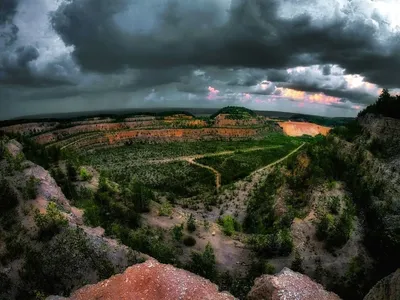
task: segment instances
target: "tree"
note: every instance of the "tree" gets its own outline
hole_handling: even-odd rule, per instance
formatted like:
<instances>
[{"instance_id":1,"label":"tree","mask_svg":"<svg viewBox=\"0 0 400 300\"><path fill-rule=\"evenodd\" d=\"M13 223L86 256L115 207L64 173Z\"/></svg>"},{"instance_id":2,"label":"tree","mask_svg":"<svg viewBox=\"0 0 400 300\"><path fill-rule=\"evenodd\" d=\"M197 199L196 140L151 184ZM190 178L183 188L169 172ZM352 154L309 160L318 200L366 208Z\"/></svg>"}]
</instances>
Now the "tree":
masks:
<instances>
[{"instance_id":1,"label":"tree","mask_svg":"<svg viewBox=\"0 0 400 300\"><path fill-rule=\"evenodd\" d=\"M293 261L292 260L291 268L293 271L301 273L304 273L304 269L302 265L303 261L303 259L300 254L300 252L296 249L295 253L295 257Z\"/></svg>"},{"instance_id":2,"label":"tree","mask_svg":"<svg viewBox=\"0 0 400 300\"><path fill-rule=\"evenodd\" d=\"M187 230L190 232L194 232L196 229L195 218L194 220L193 214L190 214L190 215L187 221Z\"/></svg>"},{"instance_id":3,"label":"tree","mask_svg":"<svg viewBox=\"0 0 400 300\"><path fill-rule=\"evenodd\" d=\"M63 227L67 226L68 222L67 220L61 213L57 208L57 206L54 202L50 202L47 207L45 214L41 214L38 209L35 211L34 220L39 229L39 233L40 237L46 239L50 239L56 234L60 232Z\"/></svg>"},{"instance_id":4,"label":"tree","mask_svg":"<svg viewBox=\"0 0 400 300\"><path fill-rule=\"evenodd\" d=\"M183 237L183 233L184 225L182 224L180 225L175 225L172 230L172 234L174 239L177 241L181 241L182 237Z\"/></svg>"},{"instance_id":5,"label":"tree","mask_svg":"<svg viewBox=\"0 0 400 300\"><path fill-rule=\"evenodd\" d=\"M214 251L210 243L208 243L205 248L204 253L192 252L191 257L191 261L188 266L189 270L201 276L209 279L213 281L217 278L216 261Z\"/></svg>"},{"instance_id":6,"label":"tree","mask_svg":"<svg viewBox=\"0 0 400 300\"><path fill-rule=\"evenodd\" d=\"M4 211L10 210L18 205L18 197L16 193L9 183L6 179L2 179L0 182L0 213Z\"/></svg>"}]
</instances>

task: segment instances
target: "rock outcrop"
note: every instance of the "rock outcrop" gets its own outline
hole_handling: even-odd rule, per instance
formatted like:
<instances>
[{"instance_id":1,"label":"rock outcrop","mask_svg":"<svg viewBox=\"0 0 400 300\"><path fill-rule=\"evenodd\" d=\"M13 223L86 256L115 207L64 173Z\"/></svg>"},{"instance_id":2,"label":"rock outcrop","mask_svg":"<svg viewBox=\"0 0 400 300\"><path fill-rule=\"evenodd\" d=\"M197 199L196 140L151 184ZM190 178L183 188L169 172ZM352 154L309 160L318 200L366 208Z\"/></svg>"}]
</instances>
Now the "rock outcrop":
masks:
<instances>
[{"instance_id":1,"label":"rock outcrop","mask_svg":"<svg viewBox=\"0 0 400 300\"><path fill-rule=\"evenodd\" d=\"M285 267L281 272L276 275L264 275L256 279L255 283L248 296L248 300L318 300L336 300L340 299L336 294L326 291L321 285L316 283L305 275L295 272Z\"/></svg>"},{"instance_id":2,"label":"rock outcrop","mask_svg":"<svg viewBox=\"0 0 400 300\"><path fill-rule=\"evenodd\" d=\"M157 300L169 299L192 300L232 300L236 298L227 293L220 293L217 286L208 280L184 270L176 268L170 265L162 264L152 259L141 264L135 265L129 268L122 274L114 276L109 279L94 285L89 285L82 288L73 293L70 298L65 298L71 300L90 300L94 299L111 300L117 299L122 300L134 299ZM58 297L50 297L46 300L65 299Z\"/></svg>"},{"instance_id":3,"label":"rock outcrop","mask_svg":"<svg viewBox=\"0 0 400 300\"><path fill-rule=\"evenodd\" d=\"M384 278L377 283L370 291L363 300L396 300L400 299L400 268L396 272Z\"/></svg>"}]
</instances>

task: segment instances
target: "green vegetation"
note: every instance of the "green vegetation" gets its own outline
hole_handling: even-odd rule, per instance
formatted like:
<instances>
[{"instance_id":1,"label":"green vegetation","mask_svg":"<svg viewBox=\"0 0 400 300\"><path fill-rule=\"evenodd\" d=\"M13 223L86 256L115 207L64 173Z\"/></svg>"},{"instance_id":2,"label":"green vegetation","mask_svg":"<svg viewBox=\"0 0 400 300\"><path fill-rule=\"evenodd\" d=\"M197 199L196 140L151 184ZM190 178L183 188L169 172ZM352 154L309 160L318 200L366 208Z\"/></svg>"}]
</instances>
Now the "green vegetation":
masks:
<instances>
[{"instance_id":1,"label":"green vegetation","mask_svg":"<svg viewBox=\"0 0 400 300\"><path fill-rule=\"evenodd\" d=\"M18 196L16 192L12 187L9 182L5 179L1 179L0 182L0 216L5 212L10 210L14 208L18 205Z\"/></svg>"},{"instance_id":2,"label":"green vegetation","mask_svg":"<svg viewBox=\"0 0 400 300\"><path fill-rule=\"evenodd\" d=\"M50 202L47 207L45 214L40 213L39 210L35 210L35 217L34 215L35 222L39 229L39 234L40 238L48 240L52 238L52 237L60 232L62 228L67 226L67 220L61 213L58 209L56 204L54 202Z\"/></svg>"},{"instance_id":3,"label":"green vegetation","mask_svg":"<svg viewBox=\"0 0 400 300\"><path fill-rule=\"evenodd\" d=\"M159 211L159 216L171 216L172 214L172 207L171 203L167 200L162 203L160 208Z\"/></svg>"},{"instance_id":4,"label":"green vegetation","mask_svg":"<svg viewBox=\"0 0 400 300\"><path fill-rule=\"evenodd\" d=\"M88 271L93 271L98 273L100 279L104 279L114 274L115 270L107 259L104 253L98 253L91 247L87 238L81 229L65 229L54 237L47 243L39 246L39 248L31 249L26 253L24 267L21 276L25 284L20 287L19 299L32 299L35 295L34 291L39 291L46 295L63 295L68 296L74 287L79 287L85 284L85 280Z\"/></svg>"},{"instance_id":5,"label":"green vegetation","mask_svg":"<svg viewBox=\"0 0 400 300\"><path fill-rule=\"evenodd\" d=\"M287 155L298 146L296 143L288 143L287 145L283 145L280 147L268 149L252 151L250 152L243 152L237 151L234 155L214 156L205 157L197 160L195 162L213 167L222 174L221 178L222 184L229 184L238 180L244 178L256 170L266 166Z\"/></svg>"},{"instance_id":6,"label":"green vegetation","mask_svg":"<svg viewBox=\"0 0 400 300\"><path fill-rule=\"evenodd\" d=\"M226 215L218 220L218 223L222 226L224 234L228 236L231 236L234 232L242 230L241 229L241 225L236 219L229 215Z\"/></svg>"},{"instance_id":7,"label":"green vegetation","mask_svg":"<svg viewBox=\"0 0 400 300\"><path fill-rule=\"evenodd\" d=\"M338 198L333 198L329 203L329 207L330 213L327 213L320 217L320 221L317 225L317 237L321 240L325 240L327 249L332 251L336 248L342 247L348 240L351 234L354 227L354 221L355 209L352 204L349 198L346 199L346 206L340 214L339 211L340 204L336 202Z\"/></svg>"},{"instance_id":8,"label":"green vegetation","mask_svg":"<svg viewBox=\"0 0 400 300\"><path fill-rule=\"evenodd\" d=\"M194 232L196 229L196 225L195 220L192 213L191 215L190 213L190 215L187 221L187 226L186 226L188 231L190 232Z\"/></svg>"},{"instance_id":9,"label":"green vegetation","mask_svg":"<svg viewBox=\"0 0 400 300\"><path fill-rule=\"evenodd\" d=\"M123 186L134 180L139 181L148 188L156 191L173 195L172 198L187 197L192 197L204 193L204 191L211 191L215 190L215 178L213 173L203 168L181 161L177 162L154 164L146 164L134 166L127 166L122 168L116 167L106 171L109 175L110 179Z\"/></svg>"},{"instance_id":10,"label":"green vegetation","mask_svg":"<svg viewBox=\"0 0 400 300\"><path fill-rule=\"evenodd\" d=\"M377 102L367 107L359 113L359 116L363 116L368 113L386 116L386 117L390 117L400 119L400 95L395 96L391 96L387 89L383 89L383 90L378 99Z\"/></svg>"},{"instance_id":11,"label":"green vegetation","mask_svg":"<svg viewBox=\"0 0 400 300\"><path fill-rule=\"evenodd\" d=\"M37 186L40 182L41 181L35 178L36 177L31 176L28 180L25 187L24 193L25 199L29 200L31 199L35 199L37 195Z\"/></svg>"},{"instance_id":12,"label":"green vegetation","mask_svg":"<svg viewBox=\"0 0 400 300\"><path fill-rule=\"evenodd\" d=\"M247 208L247 214L243 224L245 232L256 234L270 234L278 231L281 229L288 228L291 223L291 219L287 222L285 217L280 218L275 215L273 208L275 201L276 190L283 184L284 179L281 173L278 169L275 169L255 191L249 201ZM287 216L291 216L290 212L288 212Z\"/></svg>"},{"instance_id":13,"label":"green vegetation","mask_svg":"<svg viewBox=\"0 0 400 300\"><path fill-rule=\"evenodd\" d=\"M292 260L291 268L293 271L301 273L304 273L303 262L303 258L301 256L299 251L297 249L295 252L295 257L293 261Z\"/></svg>"},{"instance_id":14,"label":"green vegetation","mask_svg":"<svg viewBox=\"0 0 400 300\"><path fill-rule=\"evenodd\" d=\"M81 166L79 173L80 178L84 181L89 181L91 180L93 176L88 172L86 168L82 167ZM68 175L71 176L74 174L72 170L69 170Z\"/></svg>"},{"instance_id":15,"label":"green vegetation","mask_svg":"<svg viewBox=\"0 0 400 300\"><path fill-rule=\"evenodd\" d=\"M146 164L146 160L162 160L179 157L215 153L227 151L239 151L252 148L263 147L278 146L290 143L293 141L302 140L301 138L295 138L276 133L270 133L261 139L229 140L193 141L156 143L152 144L144 142L136 142L131 145L113 148L97 149L85 154L83 158L84 165L90 165L101 170L116 168L120 168L124 166L134 166L140 164Z\"/></svg>"},{"instance_id":16,"label":"green vegetation","mask_svg":"<svg viewBox=\"0 0 400 300\"><path fill-rule=\"evenodd\" d=\"M175 225L172 229L172 235L175 241L180 242L183 236L184 225L183 223L180 225Z\"/></svg>"},{"instance_id":17,"label":"green vegetation","mask_svg":"<svg viewBox=\"0 0 400 300\"><path fill-rule=\"evenodd\" d=\"M228 115L228 119L241 120L246 119L253 118L257 116L255 112L251 110L244 107L229 106L221 109L214 114L209 117L213 119L219 115L222 114L226 114Z\"/></svg>"},{"instance_id":18,"label":"green vegetation","mask_svg":"<svg viewBox=\"0 0 400 300\"><path fill-rule=\"evenodd\" d=\"M191 260L186 268L192 272L211 280L212 281L216 281L218 274L216 268L216 261L214 251L209 242L205 248L204 253L192 252L191 256Z\"/></svg>"}]
</instances>

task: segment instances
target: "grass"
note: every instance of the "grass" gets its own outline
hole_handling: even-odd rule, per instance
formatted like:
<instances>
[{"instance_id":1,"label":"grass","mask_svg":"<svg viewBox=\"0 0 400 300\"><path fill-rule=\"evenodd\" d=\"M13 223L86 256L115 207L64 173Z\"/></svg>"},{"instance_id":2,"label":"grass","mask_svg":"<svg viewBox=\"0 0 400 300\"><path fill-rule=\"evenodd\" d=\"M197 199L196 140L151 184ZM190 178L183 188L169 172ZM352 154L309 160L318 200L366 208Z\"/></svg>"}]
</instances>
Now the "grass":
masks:
<instances>
[{"instance_id":1,"label":"grass","mask_svg":"<svg viewBox=\"0 0 400 300\"><path fill-rule=\"evenodd\" d=\"M205 191L211 191L215 189L215 178L213 173L206 169L184 162L178 161L180 162L174 162L162 164L147 164L132 166L113 168L107 170L111 179L116 182L122 184L130 181L134 178L148 187L159 192L171 193L181 197L191 197L202 193Z\"/></svg>"},{"instance_id":2,"label":"grass","mask_svg":"<svg viewBox=\"0 0 400 300\"><path fill-rule=\"evenodd\" d=\"M85 153L85 160L87 164L95 166L114 166L117 164L134 164L141 160L164 159L185 156L196 155L226 151L238 151L250 148L261 147L265 147L290 143L299 139L273 133L259 140L255 140L213 141L196 141L160 143L156 144L144 143L135 143L131 145L114 148L99 149L90 153Z\"/></svg>"},{"instance_id":3,"label":"grass","mask_svg":"<svg viewBox=\"0 0 400 300\"><path fill-rule=\"evenodd\" d=\"M261 139L238 140L179 142L159 143L155 144L140 142L115 148L108 148L98 149L84 155L83 165L90 165L101 171L105 171L112 181L123 184L135 179L153 190L172 195L176 198L187 198L215 192L215 175L209 170L182 161L151 163L149 161L163 160L185 156L211 154L226 151L235 151L235 155L198 159L200 163L213 166L223 174L222 180L224 185L246 176L252 171L269 163L285 155L304 141L300 138L293 138L281 134L273 133ZM279 146L281 147L274 149L245 152L247 149L272 147ZM228 159L228 163L223 162Z\"/></svg>"},{"instance_id":4,"label":"grass","mask_svg":"<svg viewBox=\"0 0 400 300\"><path fill-rule=\"evenodd\" d=\"M249 175L254 171L265 166L270 164L286 155L296 148L296 145L292 144L288 144L281 147L262 150L258 150L249 152L237 152L233 155L215 156L206 157L196 160L196 162L212 167L221 173L221 179L223 186L232 183Z\"/></svg>"}]
</instances>

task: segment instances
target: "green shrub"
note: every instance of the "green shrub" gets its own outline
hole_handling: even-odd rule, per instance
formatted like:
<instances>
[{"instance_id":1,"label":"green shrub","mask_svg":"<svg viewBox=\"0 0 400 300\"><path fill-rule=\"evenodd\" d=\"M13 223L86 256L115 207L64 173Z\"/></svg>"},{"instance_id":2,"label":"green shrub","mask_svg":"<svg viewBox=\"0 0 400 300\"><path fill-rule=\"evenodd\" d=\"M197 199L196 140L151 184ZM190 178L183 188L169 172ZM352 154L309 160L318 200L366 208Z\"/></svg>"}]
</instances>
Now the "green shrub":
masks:
<instances>
[{"instance_id":1,"label":"green shrub","mask_svg":"<svg viewBox=\"0 0 400 300\"><path fill-rule=\"evenodd\" d=\"M267 262L265 266L265 274L269 274L272 275L276 273L276 268L271 264Z\"/></svg>"},{"instance_id":2,"label":"green shrub","mask_svg":"<svg viewBox=\"0 0 400 300\"><path fill-rule=\"evenodd\" d=\"M172 206L170 202L166 201L164 201L161 206L159 210L159 216L171 216L172 214Z\"/></svg>"},{"instance_id":3,"label":"green shrub","mask_svg":"<svg viewBox=\"0 0 400 300\"><path fill-rule=\"evenodd\" d=\"M347 203L348 207L344 209L341 215L336 217L330 213L323 215L321 219L317 225L317 230L316 235L319 240L324 240L326 244L327 249L331 251L344 245L349 239L351 234L354 227L353 221L354 211L354 207L352 207L351 203Z\"/></svg>"},{"instance_id":4,"label":"green shrub","mask_svg":"<svg viewBox=\"0 0 400 300\"><path fill-rule=\"evenodd\" d=\"M50 202L47 207L45 214L41 214L37 209L34 216L35 222L39 229L39 234L40 238L46 239L50 239L56 234L60 232L63 227L67 226L68 222L67 220L57 208L56 204L54 202Z\"/></svg>"},{"instance_id":5,"label":"green shrub","mask_svg":"<svg viewBox=\"0 0 400 300\"><path fill-rule=\"evenodd\" d=\"M225 235L230 236L236 231L240 231L241 228L240 223L238 223L236 219L229 215L227 215L220 219L219 219L218 223L223 227L223 231Z\"/></svg>"},{"instance_id":6,"label":"green shrub","mask_svg":"<svg viewBox=\"0 0 400 300\"><path fill-rule=\"evenodd\" d=\"M7 180L3 179L1 180L0 181L0 214L1 214L8 210L15 208L18 204L18 196Z\"/></svg>"},{"instance_id":7,"label":"green shrub","mask_svg":"<svg viewBox=\"0 0 400 300\"><path fill-rule=\"evenodd\" d=\"M186 236L183 240L184 245L190 247L194 246L196 243L196 239L191 236Z\"/></svg>"},{"instance_id":8,"label":"green shrub","mask_svg":"<svg viewBox=\"0 0 400 300\"><path fill-rule=\"evenodd\" d=\"M340 199L339 197L331 197L329 200L328 204L328 208L331 213L334 214L338 214L340 212L340 208L341 204Z\"/></svg>"},{"instance_id":9,"label":"green shrub","mask_svg":"<svg viewBox=\"0 0 400 300\"><path fill-rule=\"evenodd\" d=\"M192 252L191 256L191 260L187 266L187 269L194 273L211 280L211 281L215 281L217 277L216 262L214 251L210 243L208 243L205 248L204 253Z\"/></svg>"},{"instance_id":10,"label":"green shrub","mask_svg":"<svg viewBox=\"0 0 400 300\"><path fill-rule=\"evenodd\" d=\"M184 225L182 224L180 225L175 225L172 229L172 233L174 240L178 241L182 241L181 240L183 236Z\"/></svg>"},{"instance_id":11,"label":"green shrub","mask_svg":"<svg viewBox=\"0 0 400 300\"><path fill-rule=\"evenodd\" d=\"M92 179L93 175L88 172L86 168L82 167L80 169L80 178L84 181L90 181Z\"/></svg>"},{"instance_id":12,"label":"green shrub","mask_svg":"<svg viewBox=\"0 0 400 300\"><path fill-rule=\"evenodd\" d=\"M303 262L303 258L301 257L300 252L296 249L295 253L295 257L291 264L291 269L296 272L303 273L304 273L304 269L302 264Z\"/></svg>"},{"instance_id":13,"label":"green shrub","mask_svg":"<svg viewBox=\"0 0 400 300\"><path fill-rule=\"evenodd\" d=\"M257 252L260 256L269 258L270 257L282 256L286 256L290 254L292 250L293 246L293 241L289 229L283 229L285 230L280 230L271 234L259 235L253 235L249 238L248 242L252 249Z\"/></svg>"},{"instance_id":14,"label":"green shrub","mask_svg":"<svg viewBox=\"0 0 400 300\"><path fill-rule=\"evenodd\" d=\"M190 215L187 221L187 230L190 232L194 232L196 229L195 218L194 220L193 214L190 214Z\"/></svg>"},{"instance_id":15,"label":"green shrub","mask_svg":"<svg viewBox=\"0 0 400 300\"><path fill-rule=\"evenodd\" d=\"M32 176L30 176L29 180L28 180L24 191L25 199L29 200L34 199L37 197L37 186L40 182L40 180Z\"/></svg>"},{"instance_id":16,"label":"green shrub","mask_svg":"<svg viewBox=\"0 0 400 300\"><path fill-rule=\"evenodd\" d=\"M129 230L128 238L122 242L135 250L148 254L156 259L162 263L171 264L177 264L177 255L180 253L177 248L175 244L169 243L164 239L164 232L161 230L148 227L144 227L134 230Z\"/></svg>"}]
</instances>

